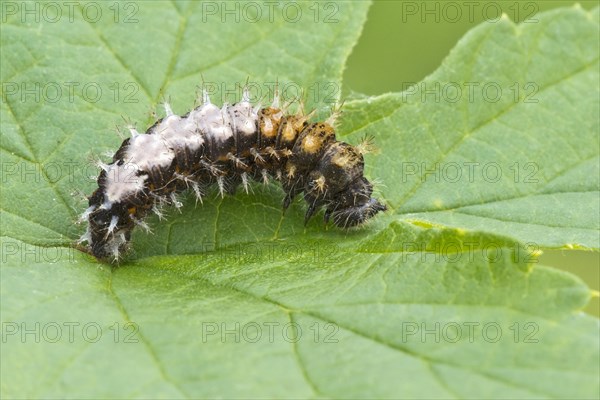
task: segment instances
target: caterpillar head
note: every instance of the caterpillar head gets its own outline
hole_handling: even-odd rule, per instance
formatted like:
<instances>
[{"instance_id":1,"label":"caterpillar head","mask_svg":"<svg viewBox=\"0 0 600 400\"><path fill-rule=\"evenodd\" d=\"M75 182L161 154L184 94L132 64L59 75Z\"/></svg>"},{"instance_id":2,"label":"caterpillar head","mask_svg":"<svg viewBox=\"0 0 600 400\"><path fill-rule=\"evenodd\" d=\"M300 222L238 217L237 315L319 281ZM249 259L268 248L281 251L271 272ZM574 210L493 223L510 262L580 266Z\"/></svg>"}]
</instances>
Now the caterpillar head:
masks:
<instances>
[{"instance_id":1,"label":"caterpillar head","mask_svg":"<svg viewBox=\"0 0 600 400\"><path fill-rule=\"evenodd\" d=\"M127 243L129 240L129 231L119 227L119 217L111 214L109 210L104 210L100 209L90 215L89 219L90 239L90 249L93 255L98 259L111 260L118 260L120 254L127 250Z\"/></svg>"},{"instance_id":2,"label":"caterpillar head","mask_svg":"<svg viewBox=\"0 0 600 400\"><path fill-rule=\"evenodd\" d=\"M348 228L361 225L381 211L384 211L388 208L378 200L370 196L373 190L372 185L366 178L360 177L347 186L346 190L337 194L334 202L332 202L333 206L328 207L325 215L326 221L331 217L335 225L342 228Z\"/></svg>"},{"instance_id":3,"label":"caterpillar head","mask_svg":"<svg viewBox=\"0 0 600 400\"><path fill-rule=\"evenodd\" d=\"M101 206L102 193L98 189L90 198L89 202L90 206L88 209L87 218L89 224L85 239L88 243L90 252L98 259L109 260L118 260L120 254L127 250L127 242L129 241L130 229L124 224L127 220L121 211L121 207L114 203L110 208L105 208Z\"/></svg>"},{"instance_id":4,"label":"caterpillar head","mask_svg":"<svg viewBox=\"0 0 600 400\"><path fill-rule=\"evenodd\" d=\"M323 156L315 171L311 175L311 185L320 188L316 191L309 186L305 191L315 199L309 199L309 204L314 203L318 204L322 202L326 207L325 220L328 221L330 217L338 227L347 228L360 225L381 211L385 211L388 208L377 199L372 198L373 186L364 176L364 160L360 149L343 142L337 142L330 146Z\"/></svg>"}]
</instances>

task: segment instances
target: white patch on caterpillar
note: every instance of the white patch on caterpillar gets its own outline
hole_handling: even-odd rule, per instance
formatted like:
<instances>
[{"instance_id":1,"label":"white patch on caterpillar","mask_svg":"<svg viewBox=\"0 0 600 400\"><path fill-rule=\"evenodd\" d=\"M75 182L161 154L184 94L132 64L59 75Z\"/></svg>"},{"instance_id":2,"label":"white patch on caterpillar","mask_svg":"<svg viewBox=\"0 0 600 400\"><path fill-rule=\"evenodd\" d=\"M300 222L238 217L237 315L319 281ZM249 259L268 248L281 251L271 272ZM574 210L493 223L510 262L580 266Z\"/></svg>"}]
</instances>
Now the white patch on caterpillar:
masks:
<instances>
[{"instance_id":1,"label":"white patch on caterpillar","mask_svg":"<svg viewBox=\"0 0 600 400\"><path fill-rule=\"evenodd\" d=\"M168 141L163 139L162 134L135 134L134 132L124 156L125 163L115 163L105 166L100 165L106 172L106 182L105 201L103 208L110 209L113 203L119 202L131 196L144 189L145 183L148 176L142 173L149 171L155 168L164 168L170 166L175 156L173 149L168 147ZM171 115L168 119L175 117ZM181 142L185 141L184 137Z\"/></svg>"},{"instance_id":2,"label":"white patch on caterpillar","mask_svg":"<svg viewBox=\"0 0 600 400\"><path fill-rule=\"evenodd\" d=\"M136 175L139 170L137 165L132 163L127 163L120 165L116 163L109 165L106 174L105 198L101 208L110 209L113 203L121 201L131 196L144 189L145 181L148 177L147 175ZM147 135L139 135L141 137Z\"/></svg>"},{"instance_id":3,"label":"white patch on caterpillar","mask_svg":"<svg viewBox=\"0 0 600 400\"><path fill-rule=\"evenodd\" d=\"M227 110L230 117L233 130L245 136L253 136L257 134L258 110L255 110L249 100L249 94L246 88L244 90L244 94L241 102L229 107Z\"/></svg>"},{"instance_id":4,"label":"white patch on caterpillar","mask_svg":"<svg viewBox=\"0 0 600 400\"><path fill-rule=\"evenodd\" d=\"M199 108L191 112L188 118L193 121L202 133L206 135L206 139L224 143L233 136L233 132L230 120L229 115L226 111L227 104L223 104L223 110L211 103L206 103Z\"/></svg>"},{"instance_id":5,"label":"white patch on caterpillar","mask_svg":"<svg viewBox=\"0 0 600 400\"><path fill-rule=\"evenodd\" d=\"M131 139L124 158L126 162L135 165L139 171L149 171L153 168L162 167L168 167L174 159L174 152L166 145L165 141L161 135L143 134Z\"/></svg>"},{"instance_id":6,"label":"white patch on caterpillar","mask_svg":"<svg viewBox=\"0 0 600 400\"><path fill-rule=\"evenodd\" d=\"M155 133L162 137L167 146L168 147L176 152L182 151L187 147L189 150L194 151L200 148L204 142L204 139L197 129L197 125L191 117L186 118L182 118L176 115L170 115L162 120L160 124L155 129Z\"/></svg>"}]
</instances>

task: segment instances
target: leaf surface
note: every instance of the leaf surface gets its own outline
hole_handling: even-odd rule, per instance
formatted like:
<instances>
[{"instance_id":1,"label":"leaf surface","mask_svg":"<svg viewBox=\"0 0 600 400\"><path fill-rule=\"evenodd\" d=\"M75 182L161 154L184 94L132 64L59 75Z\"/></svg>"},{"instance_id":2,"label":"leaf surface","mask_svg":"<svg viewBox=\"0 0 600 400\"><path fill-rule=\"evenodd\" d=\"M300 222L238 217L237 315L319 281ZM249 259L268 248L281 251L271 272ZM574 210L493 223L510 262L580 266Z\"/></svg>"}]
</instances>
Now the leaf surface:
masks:
<instances>
[{"instance_id":1,"label":"leaf surface","mask_svg":"<svg viewBox=\"0 0 600 400\"><path fill-rule=\"evenodd\" d=\"M108 2L103 10L109 16L91 24L78 14L73 22L33 24L11 17L2 27L2 81L47 86L49 82L79 82L71 100L64 93L57 102L10 95L3 86L1 151L3 166L1 207L2 227L1 307L2 331L1 390L2 397L45 398L164 397L367 398L598 398L598 320L582 313L591 291L573 275L537 265L537 247L598 247L598 140L598 13L569 8L539 16L539 24L517 26L506 20L480 26L467 35L426 83L495 82L508 93L513 82L538 84L537 104L504 96L498 101L420 101L420 94L396 93L347 102L339 136L355 144L363 133L373 134L382 153L367 157L367 175L383 180L382 195L392 210L361 230L343 232L314 221L302 227L304 206L298 201L282 216L280 188L253 186L254 193L219 199L215 195L196 207L189 197L181 214L172 212L164 222L149 218L154 235L135 232L131 260L117 268L108 267L69 247L83 229L72 222L85 206L70 196L75 188L89 194L95 188L88 156L116 150L121 140L110 131L124 116L144 126L152 121L147 109L169 95L177 113L190 109L200 77L219 82L267 81L294 82L301 86L330 83L340 86L344 64L366 18L367 2L337 2L336 24L313 23L309 2L302 5L306 18L298 22L222 23L220 18L209 18L199 2L139 2L134 24L115 23ZM504 173L498 182L433 181L406 174L407 163L430 166L471 163L498 163ZM95 83L104 93L96 102L78 88ZM522 180L527 162L535 163L537 184ZM519 162L520 180L507 175L515 162ZM119 98L109 86L117 82ZM318 98L308 102L323 108Z\"/></svg>"}]
</instances>

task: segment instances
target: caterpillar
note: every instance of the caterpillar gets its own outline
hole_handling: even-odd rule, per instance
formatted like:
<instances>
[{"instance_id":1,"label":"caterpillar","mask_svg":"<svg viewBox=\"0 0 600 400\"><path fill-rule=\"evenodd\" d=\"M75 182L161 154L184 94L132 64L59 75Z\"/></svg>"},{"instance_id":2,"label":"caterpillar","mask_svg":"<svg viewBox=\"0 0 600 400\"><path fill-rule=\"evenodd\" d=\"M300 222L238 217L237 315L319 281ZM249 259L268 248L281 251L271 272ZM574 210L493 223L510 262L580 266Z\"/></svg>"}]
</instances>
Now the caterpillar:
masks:
<instances>
[{"instance_id":1,"label":"caterpillar","mask_svg":"<svg viewBox=\"0 0 600 400\"><path fill-rule=\"evenodd\" d=\"M116 262L128 250L131 234L136 226L150 230L144 219L151 211L161 216L162 205L182 206L175 195L186 190L192 190L199 201L211 185L216 185L221 195L234 193L241 183L247 193L250 180L268 182L270 177L280 182L285 193L283 204L284 211L296 196L302 193L308 205L305 216L305 223L323 207L325 224L331 219L335 225L342 228L357 227L387 207L372 196L373 186L363 175L364 165L363 155L369 146L355 146L336 140L334 125L339 112L334 112L325 122L310 122L313 113L306 114L302 111L287 115L286 106L279 107L279 96L276 90L271 106L266 107L252 106L246 86L239 102L219 107L211 103L207 91L203 91L201 104L182 117L174 114L169 104L164 102L166 117L158 119L144 134L129 126L131 137L124 140L109 164L98 162L101 169L97 182L98 187L88 199L88 207L79 220L88 222L88 228L78 243L88 243L84 249L101 261Z\"/></svg>"}]
</instances>

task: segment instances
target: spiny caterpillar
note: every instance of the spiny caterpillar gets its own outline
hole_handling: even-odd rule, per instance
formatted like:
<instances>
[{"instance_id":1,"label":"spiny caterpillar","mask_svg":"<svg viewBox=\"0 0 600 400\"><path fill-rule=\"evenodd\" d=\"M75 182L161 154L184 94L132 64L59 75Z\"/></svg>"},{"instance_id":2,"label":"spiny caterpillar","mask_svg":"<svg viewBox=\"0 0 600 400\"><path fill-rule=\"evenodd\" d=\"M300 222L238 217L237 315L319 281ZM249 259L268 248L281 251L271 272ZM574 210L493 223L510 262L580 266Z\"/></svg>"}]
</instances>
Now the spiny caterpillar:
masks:
<instances>
[{"instance_id":1,"label":"spiny caterpillar","mask_svg":"<svg viewBox=\"0 0 600 400\"><path fill-rule=\"evenodd\" d=\"M363 175L364 164L363 155L367 146L354 146L336 140L334 122L339 113L335 112L324 122L308 122L313 113L305 115L301 108L297 114L287 114L285 106L280 109L277 91L270 107L252 106L246 86L240 102L232 105L225 104L220 108L212 104L206 91L202 94L202 104L183 116L174 115L168 103L164 104L166 116L155 123L143 135L130 126L131 137L125 140L114 155L111 164L99 163L102 170L97 181L98 187L88 199L89 206L80 219L89 221L87 231L80 239L79 243L88 242L87 250L97 258L103 260L118 261L120 254L127 249L132 231L136 225L149 230L143 219L151 210L160 216L164 204L182 207L175 194L191 189L200 201L208 186L216 184L222 197L224 193L233 194L241 182L247 193L250 179L266 182L272 177L281 183L285 194L283 205L285 211L296 196L302 193L308 205L305 217L305 224L320 208L325 208L325 223L331 218L336 226L346 228L359 225L387 207L371 196L374 187Z\"/></svg>"}]
</instances>

